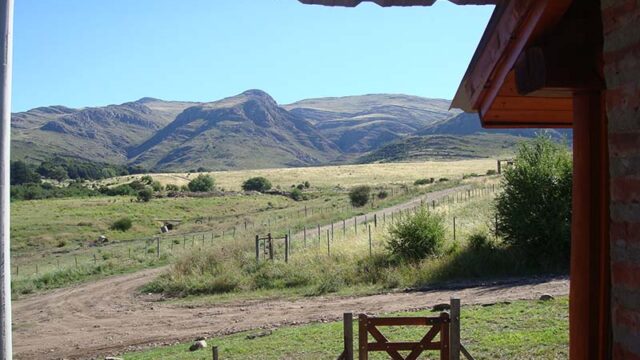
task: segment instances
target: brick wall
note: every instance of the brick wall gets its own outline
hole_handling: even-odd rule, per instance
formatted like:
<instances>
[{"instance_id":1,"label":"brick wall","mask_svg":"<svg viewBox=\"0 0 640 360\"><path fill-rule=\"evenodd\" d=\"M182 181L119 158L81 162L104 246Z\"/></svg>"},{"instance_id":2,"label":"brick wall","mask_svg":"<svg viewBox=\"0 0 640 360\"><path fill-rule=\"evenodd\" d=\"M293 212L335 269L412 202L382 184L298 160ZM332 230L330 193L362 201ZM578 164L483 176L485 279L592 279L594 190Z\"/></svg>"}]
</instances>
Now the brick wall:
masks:
<instances>
[{"instance_id":1,"label":"brick wall","mask_svg":"<svg viewBox=\"0 0 640 360\"><path fill-rule=\"evenodd\" d=\"M604 68L607 85L606 98L606 107L609 123L610 178L611 195L610 218L612 290L613 359L640 359L640 0L601 0L603 28L604 32Z\"/></svg>"}]
</instances>

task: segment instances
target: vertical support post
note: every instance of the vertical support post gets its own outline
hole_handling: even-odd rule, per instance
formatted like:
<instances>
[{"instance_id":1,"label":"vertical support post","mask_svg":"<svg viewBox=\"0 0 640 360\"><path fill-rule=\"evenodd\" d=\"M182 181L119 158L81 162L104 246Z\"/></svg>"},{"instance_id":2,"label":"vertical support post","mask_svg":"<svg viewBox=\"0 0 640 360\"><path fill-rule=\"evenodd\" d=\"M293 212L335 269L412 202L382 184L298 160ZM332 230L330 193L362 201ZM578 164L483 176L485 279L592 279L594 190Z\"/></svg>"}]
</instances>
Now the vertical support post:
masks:
<instances>
[{"instance_id":1,"label":"vertical support post","mask_svg":"<svg viewBox=\"0 0 640 360\"><path fill-rule=\"evenodd\" d=\"M354 360L353 347L353 313L343 313L343 323L344 345L344 353L343 351L344 357L341 359L348 360Z\"/></svg>"},{"instance_id":2,"label":"vertical support post","mask_svg":"<svg viewBox=\"0 0 640 360\"><path fill-rule=\"evenodd\" d=\"M272 237L271 233L268 233L267 237L268 239L268 244L269 258L272 262L274 258L274 253Z\"/></svg>"},{"instance_id":3,"label":"vertical support post","mask_svg":"<svg viewBox=\"0 0 640 360\"><path fill-rule=\"evenodd\" d=\"M289 253L289 235L285 235L284 239L285 245L285 263L288 263Z\"/></svg>"},{"instance_id":4,"label":"vertical support post","mask_svg":"<svg viewBox=\"0 0 640 360\"><path fill-rule=\"evenodd\" d=\"M377 227L377 214L374 214L374 227L378 228Z\"/></svg>"},{"instance_id":5,"label":"vertical support post","mask_svg":"<svg viewBox=\"0 0 640 360\"><path fill-rule=\"evenodd\" d=\"M255 249L256 261L258 264L259 260L259 240L259 235L256 235L255 240Z\"/></svg>"},{"instance_id":6,"label":"vertical support post","mask_svg":"<svg viewBox=\"0 0 640 360\"><path fill-rule=\"evenodd\" d=\"M368 360L368 342L367 315L363 314L359 314L359 319L359 360Z\"/></svg>"},{"instance_id":7,"label":"vertical support post","mask_svg":"<svg viewBox=\"0 0 640 360\"><path fill-rule=\"evenodd\" d=\"M450 332L449 337L450 347L450 360L460 360L460 298L450 298Z\"/></svg>"},{"instance_id":8,"label":"vertical support post","mask_svg":"<svg viewBox=\"0 0 640 360\"><path fill-rule=\"evenodd\" d=\"M320 226L321 225L317 224L317 230L318 236L317 241L319 245L321 242L321 233Z\"/></svg>"},{"instance_id":9,"label":"vertical support post","mask_svg":"<svg viewBox=\"0 0 640 360\"><path fill-rule=\"evenodd\" d=\"M212 346L212 356L213 360L219 360L219 355L218 346Z\"/></svg>"},{"instance_id":10,"label":"vertical support post","mask_svg":"<svg viewBox=\"0 0 640 360\"><path fill-rule=\"evenodd\" d=\"M1 270L0 301L0 360L7 360L12 359L12 343L11 290L10 245L10 167L11 121L11 90L12 84L13 18L14 0L2 0L0 4L0 30L3 34L0 38L0 46L2 53L0 59L0 80L1 84L0 105L1 120L0 131L1 150L0 159L0 259L2 266Z\"/></svg>"},{"instance_id":11,"label":"vertical support post","mask_svg":"<svg viewBox=\"0 0 640 360\"><path fill-rule=\"evenodd\" d=\"M501 161L499 160L497 160L497 173L500 174L501 174Z\"/></svg>"},{"instance_id":12,"label":"vertical support post","mask_svg":"<svg viewBox=\"0 0 640 360\"><path fill-rule=\"evenodd\" d=\"M354 230L356 236L357 234L357 216L355 216L354 219Z\"/></svg>"},{"instance_id":13,"label":"vertical support post","mask_svg":"<svg viewBox=\"0 0 640 360\"><path fill-rule=\"evenodd\" d=\"M346 239L346 221L347 220L343 219L343 240Z\"/></svg>"},{"instance_id":14,"label":"vertical support post","mask_svg":"<svg viewBox=\"0 0 640 360\"><path fill-rule=\"evenodd\" d=\"M292 240L291 231L292 230L288 229L288 236L289 246L293 245L292 244ZM289 253L291 252L291 248L289 248Z\"/></svg>"},{"instance_id":15,"label":"vertical support post","mask_svg":"<svg viewBox=\"0 0 640 360\"><path fill-rule=\"evenodd\" d=\"M157 258L160 258L160 237L156 237L156 246ZM203 236L203 244L204 242L204 234Z\"/></svg>"},{"instance_id":16,"label":"vertical support post","mask_svg":"<svg viewBox=\"0 0 640 360\"><path fill-rule=\"evenodd\" d=\"M456 242L456 218L454 215L453 220L453 241Z\"/></svg>"},{"instance_id":17,"label":"vertical support post","mask_svg":"<svg viewBox=\"0 0 640 360\"><path fill-rule=\"evenodd\" d=\"M609 232L610 206L608 136L607 120L604 108L604 97L599 90L574 93L573 104L574 141L573 146L573 178L571 252L571 262L570 267L571 279L569 309L569 325L570 359L605 358L610 347L611 313L610 301L611 285L610 243Z\"/></svg>"}]
</instances>

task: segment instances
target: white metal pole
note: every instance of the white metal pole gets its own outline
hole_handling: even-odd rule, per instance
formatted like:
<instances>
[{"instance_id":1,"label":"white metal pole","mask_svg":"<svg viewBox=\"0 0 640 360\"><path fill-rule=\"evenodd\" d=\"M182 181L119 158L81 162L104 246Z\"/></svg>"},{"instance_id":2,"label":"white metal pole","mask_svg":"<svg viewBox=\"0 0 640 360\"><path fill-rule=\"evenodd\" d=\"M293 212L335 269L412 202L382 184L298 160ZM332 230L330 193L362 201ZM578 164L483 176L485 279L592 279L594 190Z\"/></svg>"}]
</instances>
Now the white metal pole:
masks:
<instances>
[{"instance_id":1,"label":"white metal pole","mask_svg":"<svg viewBox=\"0 0 640 360\"><path fill-rule=\"evenodd\" d=\"M1 115L0 136L0 145L1 149L0 160L0 259L1 263L0 274L1 283L0 292L0 325L1 337L0 360L12 360L12 335L11 296L10 237L10 147L11 111L12 65L12 52L13 18L14 0L0 0L0 30L2 34L0 41L2 53L0 75L0 111Z\"/></svg>"}]
</instances>

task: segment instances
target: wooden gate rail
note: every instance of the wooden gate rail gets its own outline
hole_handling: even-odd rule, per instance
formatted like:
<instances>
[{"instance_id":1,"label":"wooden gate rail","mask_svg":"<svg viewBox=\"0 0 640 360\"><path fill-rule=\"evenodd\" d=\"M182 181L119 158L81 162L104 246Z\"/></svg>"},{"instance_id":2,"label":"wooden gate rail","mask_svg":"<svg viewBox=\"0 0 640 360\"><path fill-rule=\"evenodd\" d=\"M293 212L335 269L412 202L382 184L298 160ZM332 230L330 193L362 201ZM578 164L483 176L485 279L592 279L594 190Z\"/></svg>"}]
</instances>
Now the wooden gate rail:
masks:
<instances>
[{"instance_id":1,"label":"wooden gate rail","mask_svg":"<svg viewBox=\"0 0 640 360\"><path fill-rule=\"evenodd\" d=\"M369 317L363 313L359 317L359 360L367 360L369 352L386 352L393 360L416 360L424 351L431 350L439 350L441 360L449 360L449 327L450 319L448 313L441 313L439 317L391 317L387 318ZM390 342L377 327L381 326L387 327L392 326L425 326L430 328L419 342ZM398 351L411 351L405 358ZM375 342L369 342L369 334L374 338ZM437 335L440 335L438 341L433 341Z\"/></svg>"},{"instance_id":2,"label":"wooden gate rail","mask_svg":"<svg viewBox=\"0 0 640 360\"><path fill-rule=\"evenodd\" d=\"M284 237L276 238L272 237L271 233L268 233L266 237L261 237L258 235L256 235L255 240L255 250L256 262L259 262L260 258L260 244L262 244L264 254L264 258L267 259L267 255L269 260L274 260L274 240L284 240L284 258L285 262L288 262L290 251L289 236L284 234Z\"/></svg>"}]
</instances>

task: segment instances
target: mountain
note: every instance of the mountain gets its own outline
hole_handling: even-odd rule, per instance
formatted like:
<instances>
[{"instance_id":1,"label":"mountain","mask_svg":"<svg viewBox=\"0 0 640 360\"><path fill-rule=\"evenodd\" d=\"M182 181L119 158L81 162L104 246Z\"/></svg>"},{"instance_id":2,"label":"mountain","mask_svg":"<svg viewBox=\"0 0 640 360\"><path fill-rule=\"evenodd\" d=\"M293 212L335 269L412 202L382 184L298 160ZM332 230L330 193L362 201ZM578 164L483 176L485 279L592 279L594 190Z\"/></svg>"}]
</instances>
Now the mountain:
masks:
<instances>
[{"instance_id":1,"label":"mountain","mask_svg":"<svg viewBox=\"0 0 640 360\"><path fill-rule=\"evenodd\" d=\"M541 132L559 141L566 140L570 141L572 137L572 131L565 129L488 129L482 128L479 115L470 113L460 113L454 117L431 124L409 136L394 142L385 145L361 157L356 161L362 163L432 160L449 160L490 157L510 157L515 153L518 143L527 138L534 137Z\"/></svg>"},{"instance_id":2,"label":"mountain","mask_svg":"<svg viewBox=\"0 0 640 360\"><path fill-rule=\"evenodd\" d=\"M371 95L321 98L304 100L282 106L293 114L297 115L307 120L314 125L319 132L338 146L341 151L347 154L361 154L375 149L387 143L398 140L430 125L450 118L461 112L449 109L451 102L447 100L437 99L430 99L414 96L391 94L373 94Z\"/></svg>"},{"instance_id":3,"label":"mountain","mask_svg":"<svg viewBox=\"0 0 640 360\"><path fill-rule=\"evenodd\" d=\"M42 160L49 157L53 154L114 163L124 163L128 161L127 150L139 144L173 121L180 112L197 103L181 102L170 102L149 98L144 98L137 101L116 105L78 109L73 109L60 106L41 107L24 112L12 114L12 158Z\"/></svg>"},{"instance_id":4,"label":"mountain","mask_svg":"<svg viewBox=\"0 0 640 360\"><path fill-rule=\"evenodd\" d=\"M316 165L330 162L339 157L340 152L336 146L316 130L312 124L300 117L283 109L265 92L258 90L250 90L236 96L213 102L187 108L169 124L139 145L129 150L128 156L132 164L160 170L197 168L202 167L214 169L255 168Z\"/></svg>"},{"instance_id":5,"label":"mountain","mask_svg":"<svg viewBox=\"0 0 640 360\"><path fill-rule=\"evenodd\" d=\"M318 165L332 163L442 159L496 156L512 150L522 138L534 136L539 130L492 130L482 129L478 116L449 109L451 101L396 94L377 94L309 99L281 106L268 94L259 90L249 90L238 95L211 102L181 102L146 98L118 105L74 109L62 106L41 107L12 115L12 158L39 162L55 155L122 165L138 165L157 171L183 171L202 167L214 170ZM548 130L551 137L571 139L571 132L566 130Z\"/></svg>"}]
</instances>

